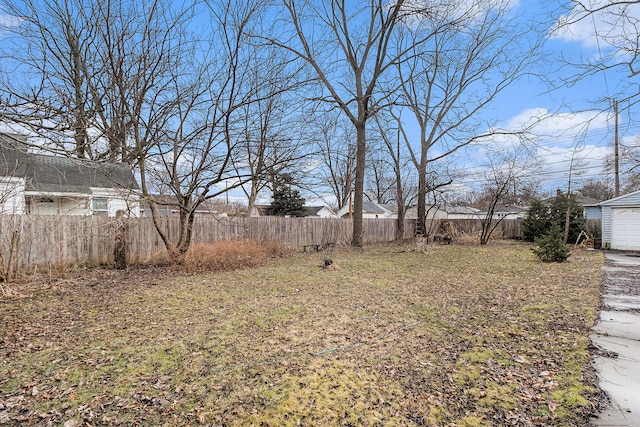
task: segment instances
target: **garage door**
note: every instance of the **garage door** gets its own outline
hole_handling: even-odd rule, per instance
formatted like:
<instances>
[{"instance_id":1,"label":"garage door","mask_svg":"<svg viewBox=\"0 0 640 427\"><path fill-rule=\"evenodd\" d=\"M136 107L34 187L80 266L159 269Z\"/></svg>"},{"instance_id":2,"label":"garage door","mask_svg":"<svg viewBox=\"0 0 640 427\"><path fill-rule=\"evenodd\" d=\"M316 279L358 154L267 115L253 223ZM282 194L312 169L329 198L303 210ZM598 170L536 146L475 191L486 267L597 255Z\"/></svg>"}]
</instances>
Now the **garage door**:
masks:
<instances>
[{"instance_id":1,"label":"garage door","mask_svg":"<svg viewBox=\"0 0 640 427\"><path fill-rule=\"evenodd\" d=\"M640 250L640 208L612 208L611 237L611 248L623 250Z\"/></svg>"}]
</instances>

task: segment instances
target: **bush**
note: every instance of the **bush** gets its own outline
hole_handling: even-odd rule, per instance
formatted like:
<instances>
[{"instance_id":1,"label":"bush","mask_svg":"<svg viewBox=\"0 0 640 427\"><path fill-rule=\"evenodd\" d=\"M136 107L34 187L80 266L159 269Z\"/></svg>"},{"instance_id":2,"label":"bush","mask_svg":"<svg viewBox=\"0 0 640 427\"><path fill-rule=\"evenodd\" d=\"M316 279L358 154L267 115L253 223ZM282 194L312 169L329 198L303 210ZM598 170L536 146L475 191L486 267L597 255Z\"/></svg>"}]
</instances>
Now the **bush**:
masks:
<instances>
[{"instance_id":1,"label":"bush","mask_svg":"<svg viewBox=\"0 0 640 427\"><path fill-rule=\"evenodd\" d=\"M282 244L274 242L260 242L249 240L229 240L227 241L220 241L208 244L199 243L192 245L183 260L183 266L189 273L215 271L232 270L257 266L263 264L267 259L287 256L293 252Z\"/></svg>"},{"instance_id":2,"label":"bush","mask_svg":"<svg viewBox=\"0 0 640 427\"><path fill-rule=\"evenodd\" d=\"M559 228L554 226L548 234L541 238L537 238L536 241L538 247L532 250L539 259L544 262L564 262L570 255L570 249L563 241L563 236Z\"/></svg>"}]
</instances>

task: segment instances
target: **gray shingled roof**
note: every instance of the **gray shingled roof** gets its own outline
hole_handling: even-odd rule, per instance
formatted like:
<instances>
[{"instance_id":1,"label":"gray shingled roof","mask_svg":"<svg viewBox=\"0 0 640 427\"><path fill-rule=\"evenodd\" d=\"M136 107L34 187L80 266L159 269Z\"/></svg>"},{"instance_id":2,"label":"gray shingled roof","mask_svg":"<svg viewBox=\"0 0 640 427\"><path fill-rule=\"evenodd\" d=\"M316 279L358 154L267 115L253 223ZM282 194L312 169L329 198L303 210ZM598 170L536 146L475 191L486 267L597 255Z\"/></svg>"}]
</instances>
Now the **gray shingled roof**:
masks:
<instances>
[{"instance_id":1,"label":"gray shingled roof","mask_svg":"<svg viewBox=\"0 0 640 427\"><path fill-rule=\"evenodd\" d=\"M29 153L24 150L7 144L0 140L0 176L9 176L26 178L26 190L43 193L73 193L90 194L90 187L130 189L139 189L138 185L129 166L124 164L107 163L64 157Z\"/></svg>"},{"instance_id":2,"label":"gray shingled roof","mask_svg":"<svg viewBox=\"0 0 640 427\"><path fill-rule=\"evenodd\" d=\"M363 201L363 212L371 214L384 214L385 212L380 206L372 202L367 201Z\"/></svg>"}]
</instances>

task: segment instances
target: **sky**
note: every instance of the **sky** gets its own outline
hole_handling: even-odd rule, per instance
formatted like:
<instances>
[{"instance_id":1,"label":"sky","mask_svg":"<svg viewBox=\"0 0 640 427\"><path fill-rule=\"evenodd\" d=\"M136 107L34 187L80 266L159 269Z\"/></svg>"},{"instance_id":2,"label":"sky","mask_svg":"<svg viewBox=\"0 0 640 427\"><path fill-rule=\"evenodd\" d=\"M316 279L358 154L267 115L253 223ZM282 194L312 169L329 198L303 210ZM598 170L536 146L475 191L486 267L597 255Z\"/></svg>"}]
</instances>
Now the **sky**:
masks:
<instances>
[{"instance_id":1,"label":"sky","mask_svg":"<svg viewBox=\"0 0 640 427\"><path fill-rule=\"evenodd\" d=\"M589 179L610 179L613 183L613 177L603 171L604 160L613 155L614 124L612 102L614 98L622 99L633 94L624 87L633 82L627 69L621 67L587 77L573 85L563 83L563 79L571 79L581 71L569 65L568 61L594 60L611 52L611 46L604 37L597 37L595 33L611 35L619 30L604 14L595 14L557 32L549 31L546 47L550 64L541 64L541 69L552 68L546 76L555 88L551 88L534 78L514 84L503 93L495 109L501 126L509 129L528 122L534 117L546 117L534 130L536 150L540 158L540 164L535 173L540 179L544 189L551 191L558 188L566 192L571 168L572 190L578 188ZM619 136L621 144L629 146L635 145L640 130L631 119L635 113L627 101L619 104ZM551 2L545 3L546 8L541 8L541 2L522 0L514 6L523 10L525 16L541 16L559 6L566 9L569 3ZM634 16L640 17L640 5L629 7ZM587 2L596 5L602 1L592 0ZM561 12L561 19L570 15Z\"/></svg>"},{"instance_id":2,"label":"sky","mask_svg":"<svg viewBox=\"0 0 640 427\"><path fill-rule=\"evenodd\" d=\"M564 84L562 80L575 76L579 70L566 64L563 58L577 62L598 58L612 51L610 43L625 28L618 23L612 23L606 14L597 14L586 18L557 32L552 32L553 21L547 21L550 27L543 29L549 33L546 47L548 63L542 65L531 73L543 73L546 78L546 83L535 77L529 77L512 85L503 92L487 112L488 119L503 129L516 129L536 118L545 117L542 121L532 129L532 138L540 162L532 174L539 178L543 189L551 194L557 187L565 192L569 179L569 170L572 170L572 189L579 188L581 184L590 179L614 178L604 174L603 165L606 158L612 156L613 127L613 114L610 99L632 96L626 87L633 82L627 69L616 68L585 78L573 85ZM512 0L512 7L523 20L523 26L529 18L541 22L552 12L561 18L569 14L570 2L559 0ZM459 181L458 186L472 188L482 184L482 175L472 173L489 160L482 157L491 155L483 152L481 147L460 158L461 167L471 173ZM634 107L623 101L620 106L620 140L623 145L632 146L640 139L640 129L632 120L635 114ZM486 143L495 146L501 144L508 150L513 141L497 139ZM243 199L242 192L238 190L230 194L229 200ZM631 14L640 18L640 5L630 6ZM13 24L12 18L0 15L0 24ZM587 0L597 6L602 0ZM596 37L596 33L610 37ZM563 8L566 13L559 13ZM471 0L456 0L463 2Z\"/></svg>"}]
</instances>

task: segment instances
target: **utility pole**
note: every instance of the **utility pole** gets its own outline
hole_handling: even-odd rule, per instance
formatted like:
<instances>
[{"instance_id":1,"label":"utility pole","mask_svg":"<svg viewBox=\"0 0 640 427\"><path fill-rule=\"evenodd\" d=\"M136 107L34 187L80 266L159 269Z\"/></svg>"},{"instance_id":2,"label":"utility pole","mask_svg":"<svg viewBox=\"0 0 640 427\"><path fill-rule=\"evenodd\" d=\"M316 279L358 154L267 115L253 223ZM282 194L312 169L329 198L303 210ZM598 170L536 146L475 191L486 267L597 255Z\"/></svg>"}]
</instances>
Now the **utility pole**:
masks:
<instances>
[{"instance_id":1,"label":"utility pole","mask_svg":"<svg viewBox=\"0 0 640 427\"><path fill-rule=\"evenodd\" d=\"M618 125L618 101L614 99L614 112L615 118L614 141L614 167L615 181L614 196L617 197L620 195L619 165L619 148Z\"/></svg>"}]
</instances>

